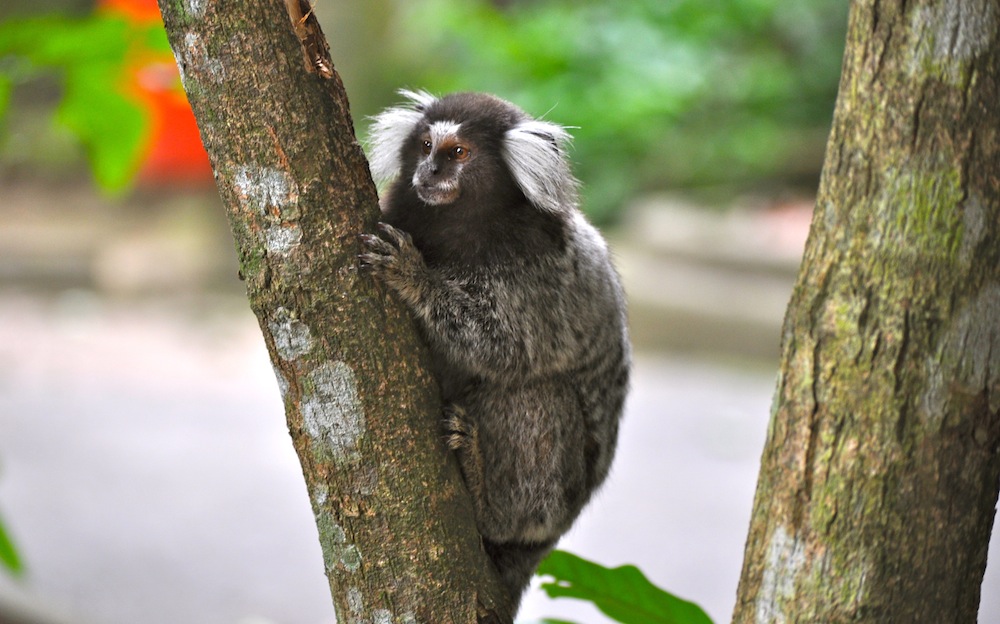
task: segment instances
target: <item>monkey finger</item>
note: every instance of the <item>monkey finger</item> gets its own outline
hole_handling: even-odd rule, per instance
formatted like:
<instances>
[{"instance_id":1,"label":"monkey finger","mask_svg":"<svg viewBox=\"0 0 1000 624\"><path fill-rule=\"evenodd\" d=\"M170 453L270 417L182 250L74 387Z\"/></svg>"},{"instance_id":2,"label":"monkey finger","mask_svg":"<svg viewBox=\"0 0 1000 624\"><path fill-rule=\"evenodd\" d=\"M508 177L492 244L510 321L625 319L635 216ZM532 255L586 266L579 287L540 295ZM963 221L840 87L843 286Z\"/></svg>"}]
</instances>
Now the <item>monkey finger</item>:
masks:
<instances>
[{"instance_id":1,"label":"monkey finger","mask_svg":"<svg viewBox=\"0 0 1000 624\"><path fill-rule=\"evenodd\" d=\"M369 234L361 234L359 238L363 245L370 251L385 255L391 255L397 253L396 247L389 242L375 235Z\"/></svg>"},{"instance_id":2,"label":"monkey finger","mask_svg":"<svg viewBox=\"0 0 1000 624\"><path fill-rule=\"evenodd\" d=\"M393 262L393 257L374 252L366 252L357 255L358 263L364 268L368 268L385 267Z\"/></svg>"},{"instance_id":3,"label":"monkey finger","mask_svg":"<svg viewBox=\"0 0 1000 624\"><path fill-rule=\"evenodd\" d=\"M409 234L390 225L388 223L380 222L377 226L379 230L387 235L397 246L401 247L409 245L412 245L412 238Z\"/></svg>"}]
</instances>

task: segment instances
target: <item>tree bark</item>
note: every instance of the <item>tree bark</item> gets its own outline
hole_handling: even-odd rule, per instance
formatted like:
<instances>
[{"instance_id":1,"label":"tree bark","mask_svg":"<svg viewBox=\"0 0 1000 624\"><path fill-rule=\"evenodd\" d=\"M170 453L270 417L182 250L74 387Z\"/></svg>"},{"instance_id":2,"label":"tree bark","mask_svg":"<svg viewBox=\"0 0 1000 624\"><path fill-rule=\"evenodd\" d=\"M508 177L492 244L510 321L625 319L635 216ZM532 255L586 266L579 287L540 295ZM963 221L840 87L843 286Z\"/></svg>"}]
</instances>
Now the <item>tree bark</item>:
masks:
<instances>
[{"instance_id":1,"label":"tree bark","mask_svg":"<svg viewBox=\"0 0 1000 624\"><path fill-rule=\"evenodd\" d=\"M288 426L308 485L338 622L441 622L510 621L508 601L481 547L471 504L455 462L443 444L437 388L426 367L427 355L405 310L357 268L358 234L373 231L378 215L376 192L355 135L343 86L328 57L326 43L307 2L295 0L160 0L161 12L229 217L251 306L259 321L284 399Z\"/></svg>"},{"instance_id":2,"label":"tree bark","mask_svg":"<svg viewBox=\"0 0 1000 624\"><path fill-rule=\"evenodd\" d=\"M810 236L783 330L782 371L777 385L733 622L975 622L1000 478L1000 9L995 0L857 0L852 3L842 79Z\"/></svg>"}]
</instances>

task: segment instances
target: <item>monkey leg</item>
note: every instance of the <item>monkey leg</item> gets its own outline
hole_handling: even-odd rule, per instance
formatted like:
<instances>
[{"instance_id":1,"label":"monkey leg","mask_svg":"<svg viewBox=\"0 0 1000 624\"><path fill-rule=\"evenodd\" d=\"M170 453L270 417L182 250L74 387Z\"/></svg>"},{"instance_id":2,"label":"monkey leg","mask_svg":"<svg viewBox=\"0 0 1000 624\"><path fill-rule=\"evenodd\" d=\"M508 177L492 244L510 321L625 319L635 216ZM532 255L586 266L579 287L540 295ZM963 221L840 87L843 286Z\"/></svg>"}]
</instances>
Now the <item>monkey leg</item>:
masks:
<instances>
[{"instance_id":1,"label":"monkey leg","mask_svg":"<svg viewBox=\"0 0 1000 624\"><path fill-rule=\"evenodd\" d=\"M576 516L588 495L584 419L579 412L576 389L568 385L542 382L500 388L483 384L463 392L458 404L451 404L444 412L449 445L455 452L475 506L477 525L486 547L515 603L529 582L535 568Z\"/></svg>"},{"instance_id":2,"label":"monkey leg","mask_svg":"<svg viewBox=\"0 0 1000 624\"><path fill-rule=\"evenodd\" d=\"M512 543L500 544L484 539L484 548L496 567L505 586L512 600L514 613L517 609L523 593L528 586L533 575L540 562L555 546L556 539L541 543Z\"/></svg>"},{"instance_id":3,"label":"monkey leg","mask_svg":"<svg viewBox=\"0 0 1000 624\"><path fill-rule=\"evenodd\" d=\"M469 418L464 409L456 404L450 404L444 408L445 429L448 447L455 451L465 483L473 499L477 520L481 517L482 513L481 507L484 495L483 460L479 444L478 428L474 422Z\"/></svg>"}]
</instances>

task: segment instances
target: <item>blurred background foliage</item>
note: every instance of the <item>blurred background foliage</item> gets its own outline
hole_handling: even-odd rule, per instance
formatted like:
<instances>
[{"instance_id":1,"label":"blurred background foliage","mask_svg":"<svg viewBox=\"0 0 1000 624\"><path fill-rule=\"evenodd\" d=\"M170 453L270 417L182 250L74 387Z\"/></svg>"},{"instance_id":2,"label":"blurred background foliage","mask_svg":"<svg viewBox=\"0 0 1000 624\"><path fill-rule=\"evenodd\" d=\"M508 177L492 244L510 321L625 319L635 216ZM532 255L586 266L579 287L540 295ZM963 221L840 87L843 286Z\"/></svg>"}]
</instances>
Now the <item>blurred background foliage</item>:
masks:
<instances>
[{"instance_id":1,"label":"blurred background foliage","mask_svg":"<svg viewBox=\"0 0 1000 624\"><path fill-rule=\"evenodd\" d=\"M393 92L402 86L440 93L457 90L487 90L516 102L529 112L574 128L576 172L584 181L586 208L597 221L608 221L629 198L640 192L664 189L721 189L738 192L765 186L813 189L818 175L837 86L846 22L846 3L836 0L631 0L615 2L555 0L493 1L475 0L318 0L315 6L330 39L335 62L344 76L359 121L399 99ZM46 0L44 18L11 12L25 8L3 8L0 13L0 114L5 121L0 147L0 166L7 171L40 168L62 171L88 157L95 180L106 189L124 189L142 170L153 149L155 126L173 126L173 118L157 119L156 103L141 91L150 81L149 65L169 63L152 0L104 0L96 9L86 3ZM128 10L128 5L146 4L147 14ZM168 88L176 98L180 82L174 77Z\"/></svg>"},{"instance_id":2,"label":"blurred background foliage","mask_svg":"<svg viewBox=\"0 0 1000 624\"><path fill-rule=\"evenodd\" d=\"M139 25L118 14L103 14L80 17L50 14L45 16L14 20L0 24L0 53L3 57L3 71L0 75L0 115L5 111L15 84L29 83L57 76L60 89L53 119L56 124L72 133L88 151L95 181L103 188L116 191L127 186L137 171L150 126L139 96L126 81L131 68L150 59L170 53L162 27L152 24Z\"/></svg>"},{"instance_id":3,"label":"blurred background foliage","mask_svg":"<svg viewBox=\"0 0 1000 624\"><path fill-rule=\"evenodd\" d=\"M837 86L846 19L846 3L834 0L631 0L624 2L577 1L523 2L503 10L486 1L449 0L396 1L393 65L407 81L436 92L469 89L495 92L522 105L528 111L574 127L578 175L586 181L588 207L599 221L635 192L666 187L743 186L768 182L813 185L820 165Z\"/></svg>"}]
</instances>

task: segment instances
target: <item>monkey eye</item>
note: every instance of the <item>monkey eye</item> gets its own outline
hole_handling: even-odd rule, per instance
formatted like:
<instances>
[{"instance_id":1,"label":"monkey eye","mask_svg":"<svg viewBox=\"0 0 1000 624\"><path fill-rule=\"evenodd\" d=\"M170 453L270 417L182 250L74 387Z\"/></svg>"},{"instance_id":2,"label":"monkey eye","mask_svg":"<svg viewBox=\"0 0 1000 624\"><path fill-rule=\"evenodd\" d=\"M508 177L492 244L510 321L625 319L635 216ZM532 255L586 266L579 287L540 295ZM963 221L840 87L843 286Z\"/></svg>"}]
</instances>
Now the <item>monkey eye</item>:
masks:
<instances>
[{"instance_id":1,"label":"monkey eye","mask_svg":"<svg viewBox=\"0 0 1000 624\"><path fill-rule=\"evenodd\" d=\"M468 158L470 151L466 148L462 146L455 146L450 150L449 154L449 158L453 160L462 161Z\"/></svg>"},{"instance_id":2,"label":"monkey eye","mask_svg":"<svg viewBox=\"0 0 1000 624\"><path fill-rule=\"evenodd\" d=\"M429 155L432 150L432 143L427 140L422 140L422 151L424 155Z\"/></svg>"}]
</instances>

